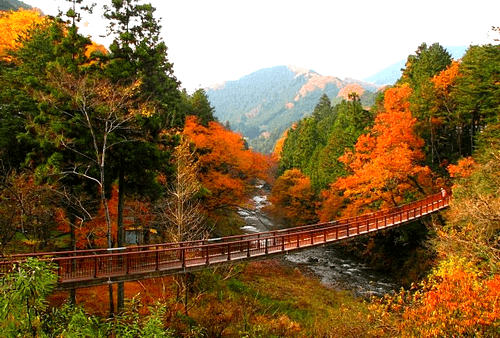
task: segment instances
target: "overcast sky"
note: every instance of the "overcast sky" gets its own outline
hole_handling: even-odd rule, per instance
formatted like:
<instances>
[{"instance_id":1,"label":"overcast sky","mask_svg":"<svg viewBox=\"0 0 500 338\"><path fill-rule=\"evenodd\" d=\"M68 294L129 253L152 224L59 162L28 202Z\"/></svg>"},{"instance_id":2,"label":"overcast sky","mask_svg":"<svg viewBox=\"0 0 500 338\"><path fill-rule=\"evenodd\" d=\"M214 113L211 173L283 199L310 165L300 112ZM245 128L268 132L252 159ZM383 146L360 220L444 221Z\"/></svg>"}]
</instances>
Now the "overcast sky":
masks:
<instances>
[{"instance_id":1,"label":"overcast sky","mask_svg":"<svg viewBox=\"0 0 500 338\"><path fill-rule=\"evenodd\" d=\"M415 1L393 0L360 0L356 1L318 0L250 0L144 0L157 8L156 17L161 19L162 37L168 47L168 59L174 63L174 73L188 91L227 80L236 80L258 69L280 65L294 65L314 70L323 75L361 79L367 77L413 53L422 42L430 44L437 42L444 46L456 46L487 43L493 43L492 26L500 26L500 0L451 1L447 0L423 0ZM106 46L109 42L98 37L105 32L106 22L97 14L82 20L89 25L82 32ZM40 8L47 14L56 15L58 7L66 10L70 4L64 0L23 0L28 4ZM111 1L95 0L99 8Z\"/></svg>"}]
</instances>

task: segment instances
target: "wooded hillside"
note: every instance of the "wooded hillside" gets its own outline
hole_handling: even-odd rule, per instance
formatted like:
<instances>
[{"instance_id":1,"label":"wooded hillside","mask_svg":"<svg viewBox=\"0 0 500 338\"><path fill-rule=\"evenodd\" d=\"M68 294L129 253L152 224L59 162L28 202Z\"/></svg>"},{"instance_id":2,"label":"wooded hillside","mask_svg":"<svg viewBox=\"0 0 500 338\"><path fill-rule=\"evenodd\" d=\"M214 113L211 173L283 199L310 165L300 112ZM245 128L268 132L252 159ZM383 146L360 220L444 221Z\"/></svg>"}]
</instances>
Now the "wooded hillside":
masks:
<instances>
[{"instance_id":1,"label":"wooded hillside","mask_svg":"<svg viewBox=\"0 0 500 338\"><path fill-rule=\"evenodd\" d=\"M207 94L215 109L215 116L224 124L229 123L231 129L242 133L248 140L250 146L257 151L265 153L270 153L281 134L295 122L306 116L311 115L315 106L322 95L326 95L335 103L341 102L346 88L352 88L348 91L358 91L363 106L371 106L374 101L374 94L377 90L378 86L351 79L342 80L333 76L323 76L311 70L290 66L277 66L259 70L236 81L229 81L207 89Z\"/></svg>"},{"instance_id":2,"label":"wooded hillside","mask_svg":"<svg viewBox=\"0 0 500 338\"><path fill-rule=\"evenodd\" d=\"M289 226L361 214L400 205L440 190L454 192L451 210L441 217L397 229L348 245L366 260L412 283L426 276L421 284L394 296L389 296L370 307L382 322L393 329L393 334L406 337L477 336L493 336L498 334L499 320L497 292L499 259L499 207L498 171L500 143L499 124L499 101L500 47L496 45L470 46L461 60L454 60L445 48L436 43L430 46L423 44L407 60L400 79L377 96L375 105L368 111L363 109L355 95L348 101L333 106L325 95L321 98L311 117L304 118L287 131L275 150L280 170L270 198L274 203L270 211L280 215ZM484 306L473 306L481 293L485 298ZM305 220L296 215L308 216Z\"/></svg>"},{"instance_id":3,"label":"wooded hillside","mask_svg":"<svg viewBox=\"0 0 500 338\"><path fill-rule=\"evenodd\" d=\"M0 251L5 256L11 253L125 247L127 234L140 244L193 240L239 233L242 222L236 212L247 205L257 179L273 184L268 212L288 227L388 209L436 192L453 193L449 212L344 244L346 248L394 277L408 288L364 304L321 287L320 283L304 277L299 269L283 269L273 262L183 275L139 285L126 303L123 283L85 292L86 302L94 301L92 311L75 305L76 293L69 294L70 305L49 307L48 302L56 282L53 265L30 258L19 264L0 282L0 331L7 336L186 337L260 337L360 336L373 337L495 337L500 333L500 236L500 45L470 46L461 60L455 60L441 44L421 44L407 60L399 81L377 94L371 107L365 107L362 94L352 90L337 101L326 94L317 95L312 114L291 125L281 136L272 157L252 151L242 136L217 121L207 93L201 89L190 95L180 89L152 6L135 0L113 1L105 9L105 18L116 37L108 49L78 33L78 12L88 10L80 0L69 0L67 12L60 18L45 17L33 10L0 13L0 79ZM298 105L317 85L339 89L336 78L312 75L302 84L283 67L277 70L296 82L299 99L284 97L281 103ZM255 96L264 103L263 90L248 98L249 118L259 115L263 106L254 111ZM265 94L280 95L262 82Z\"/></svg>"}]
</instances>

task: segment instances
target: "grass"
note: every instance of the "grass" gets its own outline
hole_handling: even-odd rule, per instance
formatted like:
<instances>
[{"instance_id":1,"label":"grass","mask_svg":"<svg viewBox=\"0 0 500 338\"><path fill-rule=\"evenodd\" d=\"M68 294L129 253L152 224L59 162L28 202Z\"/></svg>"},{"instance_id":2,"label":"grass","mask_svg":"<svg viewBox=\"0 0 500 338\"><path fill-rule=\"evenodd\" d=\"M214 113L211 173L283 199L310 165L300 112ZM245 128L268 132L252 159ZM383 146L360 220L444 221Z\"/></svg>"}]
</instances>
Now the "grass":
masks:
<instances>
[{"instance_id":1,"label":"grass","mask_svg":"<svg viewBox=\"0 0 500 338\"><path fill-rule=\"evenodd\" d=\"M143 306L138 311L143 315L147 314L147 307L159 302L167 305L169 310L165 315L165 321L180 336L185 336L194 330L204 332L205 336L222 337L371 337L368 333L373 325L370 321L367 306L363 301L352 297L349 293L335 291L324 286L310 272L287 265L278 259L274 259L242 265L214 272L209 270L195 274L190 287L188 314L184 314L184 307L176 297L176 290L174 279L170 277L125 284L126 298L140 299ZM77 290L77 303L83 306L88 312L105 318L108 313L107 286ZM60 293L51 297L52 304L57 305L63 302L67 294Z\"/></svg>"}]
</instances>

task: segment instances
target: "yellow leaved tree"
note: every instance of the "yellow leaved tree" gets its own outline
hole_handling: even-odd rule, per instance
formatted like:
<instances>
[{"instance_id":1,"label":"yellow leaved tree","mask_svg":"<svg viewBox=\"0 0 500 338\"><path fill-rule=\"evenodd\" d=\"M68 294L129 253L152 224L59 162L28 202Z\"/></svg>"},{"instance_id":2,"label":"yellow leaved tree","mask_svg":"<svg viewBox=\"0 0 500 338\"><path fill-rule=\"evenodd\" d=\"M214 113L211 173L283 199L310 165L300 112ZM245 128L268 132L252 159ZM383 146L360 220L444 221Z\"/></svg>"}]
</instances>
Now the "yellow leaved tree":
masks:
<instances>
[{"instance_id":1,"label":"yellow leaved tree","mask_svg":"<svg viewBox=\"0 0 500 338\"><path fill-rule=\"evenodd\" d=\"M30 29L45 23L46 19L36 10L28 10L20 9L19 11L7 12L0 12L0 59L3 60L9 61L13 58L9 53L9 51L19 48L22 44L22 40L27 37L27 35Z\"/></svg>"}]
</instances>

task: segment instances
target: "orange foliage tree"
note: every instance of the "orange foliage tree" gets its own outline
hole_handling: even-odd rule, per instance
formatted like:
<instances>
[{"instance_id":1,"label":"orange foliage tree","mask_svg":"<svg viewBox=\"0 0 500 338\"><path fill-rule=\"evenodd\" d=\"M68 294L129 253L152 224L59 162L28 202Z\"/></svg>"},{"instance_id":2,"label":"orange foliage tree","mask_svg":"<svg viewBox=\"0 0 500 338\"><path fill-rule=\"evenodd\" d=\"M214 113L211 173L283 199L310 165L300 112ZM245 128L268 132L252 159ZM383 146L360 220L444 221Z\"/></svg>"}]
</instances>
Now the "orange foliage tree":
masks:
<instances>
[{"instance_id":1,"label":"orange foliage tree","mask_svg":"<svg viewBox=\"0 0 500 338\"><path fill-rule=\"evenodd\" d=\"M425 281L416 290L410 291L404 290L393 296L387 296L379 303L375 303L370 306L372 313L382 315L373 317L381 319L382 327L392 327L397 333L393 332L393 336L406 337L497 337L500 327L500 299L498 295L500 291L500 275L489 278L482 278L481 273L462 258L449 260L444 263ZM386 322L391 314L395 315L396 321L394 326Z\"/></svg>"},{"instance_id":2,"label":"orange foliage tree","mask_svg":"<svg viewBox=\"0 0 500 338\"><path fill-rule=\"evenodd\" d=\"M328 222L340 218L342 215L342 210L345 205L345 199L343 196L342 191L333 184L329 188L321 192L320 197L320 201L318 204L317 213L320 222Z\"/></svg>"},{"instance_id":3,"label":"orange foliage tree","mask_svg":"<svg viewBox=\"0 0 500 338\"><path fill-rule=\"evenodd\" d=\"M241 135L227 130L220 124L212 121L206 126L202 125L195 116L188 116L186 121L183 133L196 145L200 174L200 180L203 186L208 192L205 197L204 206L210 211L220 208L232 208L246 203L249 191L253 188L252 184L255 178L266 179L267 170L270 166L270 158L247 149L244 141Z\"/></svg>"},{"instance_id":4,"label":"orange foliage tree","mask_svg":"<svg viewBox=\"0 0 500 338\"><path fill-rule=\"evenodd\" d=\"M314 190L312 188L310 179L306 176L298 169L291 169L286 171L275 181L269 201L272 203L271 212L278 215L284 219L288 226L293 226L304 225L314 223L317 219L315 212L315 204L316 202Z\"/></svg>"},{"instance_id":5,"label":"orange foliage tree","mask_svg":"<svg viewBox=\"0 0 500 338\"><path fill-rule=\"evenodd\" d=\"M42 24L45 20L37 10L28 10L20 9L19 11L7 12L1 12L0 17L0 59L10 61L11 57L7 54L9 50L14 50L20 47L22 43L22 39L26 37L29 29L39 24Z\"/></svg>"},{"instance_id":6,"label":"orange foliage tree","mask_svg":"<svg viewBox=\"0 0 500 338\"><path fill-rule=\"evenodd\" d=\"M107 55L108 51L104 45L96 43L92 40L90 44L85 47L85 51L84 54L86 58L86 59L90 61L86 63L83 65L88 65L87 66L99 63L99 59L98 55Z\"/></svg>"},{"instance_id":7,"label":"orange foliage tree","mask_svg":"<svg viewBox=\"0 0 500 338\"><path fill-rule=\"evenodd\" d=\"M385 92L384 105L384 111L378 114L371 132L360 136L355 146L354 152L348 151L338 159L345 164L352 174L335 182L333 189L339 189L344 192L344 196L350 200L344 215L350 215L365 211L379 208L383 209L398 205L410 198L426 194L425 188L430 185L429 181L431 172L428 167L419 165L424 159L423 147L424 141L418 137L414 130L416 119L412 116L408 99L411 93L411 88L406 85L389 89Z\"/></svg>"},{"instance_id":8,"label":"orange foliage tree","mask_svg":"<svg viewBox=\"0 0 500 338\"><path fill-rule=\"evenodd\" d=\"M465 178L470 177L477 165L475 161L472 157L468 157L462 159L458 161L457 165L450 164L447 168L451 178Z\"/></svg>"},{"instance_id":9,"label":"orange foliage tree","mask_svg":"<svg viewBox=\"0 0 500 338\"><path fill-rule=\"evenodd\" d=\"M449 95L450 93L451 87L455 84L456 80L459 75L459 69L460 63L457 61L453 61L446 69L442 71L437 75L434 76L431 80L434 84L436 90L440 91L442 95L443 94Z\"/></svg>"},{"instance_id":10,"label":"orange foliage tree","mask_svg":"<svg viewBox=\"0 0 500 338\"><path fill-rule=\"evenodd\" d=\"M14 250L29 250L36 251L53 249L54 241L54 229L62 222L66 222L64 211L58 204L59 200L58 195L54 187L48 184L40 184L36 182L35 177L31 174L26 172L18 174L11 172L4 175L0 182L0 252L6 247L17 233L19 239L23 242L24 246L17 246Z\"/></svg>"},{"instance_id":11,"label":"orange foliage tree","mask_svg":"<svg viewBox=\"0 0 500 338\"><path fill-rule=\"evenodd\" d=\"M58 222L59 231L68 232L70 226L75 226L75 239L77 249L83 249L105 247L108 245L107 240L107 234L108 228L106 220L106 214L104 205L103 203L96 214L89 220L78 219L74 225L70 223L66 218ZM141 231L145 233L150 230L149 225L154 221L154 215L150 212L151 208L148 202L137 199L133 199L125 201L124 214L124 224L125 228L130 228ZM118 185L114 184L112 188L111 196L107 203L109 210L109 216L111 220L112 247L117 243L118 197Z\"/></svg>"},{"instance_id":12,"label":"orange foliage tree","mask_svg":"<svg viewBox=\"0 0 500 338\"><path fill-rule=\"evenodd\" d=\"M280 138L276 141L274 149L272 153L273 158L277 160L279 160L281 157L281 152L282 152L285 141L288 135L288 129L287 129Z\"/></svg>"}]
</instances>

